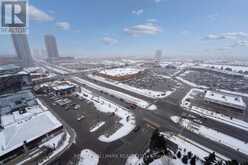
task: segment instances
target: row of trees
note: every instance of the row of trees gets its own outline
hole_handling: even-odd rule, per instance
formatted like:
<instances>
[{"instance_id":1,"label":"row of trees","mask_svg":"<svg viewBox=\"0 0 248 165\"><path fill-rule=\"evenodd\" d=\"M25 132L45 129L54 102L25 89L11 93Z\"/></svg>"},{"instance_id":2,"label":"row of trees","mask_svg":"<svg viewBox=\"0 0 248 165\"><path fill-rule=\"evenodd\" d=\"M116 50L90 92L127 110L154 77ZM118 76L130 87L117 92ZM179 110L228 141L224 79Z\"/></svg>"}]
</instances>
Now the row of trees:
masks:
<instances>
[{"instance_id":1,"label":"row of trees","mask_svg":"<svg viewBox=\"0 0 248 165\"><path fill-rule=\"evenodd\" d=\"M199 158L191 152L187 152L186 154L186 148L183 153L180 151L177 152L176 155L173 153L172 154L168 148L167 140L165 139L163 135L162 136L157 128L153 133L149 144L149 148L148 152L145 153L143 157L143 162L147 165L148 165L155 160L165 156L171 157L173 159L180 159L184 165L185 164L196 165L197 160L202 161L203 164L206 165L248 165L248 162L241 164L237 161L236 160L226 161L218 161L216 158L215 152L211 153L206 157L204 159L206 160L199 160Z\"/></svg>"}]
</instances>

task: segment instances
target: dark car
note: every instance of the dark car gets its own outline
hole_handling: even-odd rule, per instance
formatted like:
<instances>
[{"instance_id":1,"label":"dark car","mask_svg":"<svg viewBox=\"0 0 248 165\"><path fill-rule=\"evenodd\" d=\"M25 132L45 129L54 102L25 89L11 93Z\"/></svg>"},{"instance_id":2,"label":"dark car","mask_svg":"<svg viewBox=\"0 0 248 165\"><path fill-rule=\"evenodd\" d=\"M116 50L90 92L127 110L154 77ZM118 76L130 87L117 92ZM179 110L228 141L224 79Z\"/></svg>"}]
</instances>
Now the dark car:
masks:
<instances>
[{"instance_id":1,"label":"dark car","mask_svg":"<svg viewBox=\"0 0 248 165\"><path fill-rule=\"evenodd\" d=\"M138 132L139 131L141 127L140 126L136 126L133 131L134 132Z\"/></svg>"}]
</instances>

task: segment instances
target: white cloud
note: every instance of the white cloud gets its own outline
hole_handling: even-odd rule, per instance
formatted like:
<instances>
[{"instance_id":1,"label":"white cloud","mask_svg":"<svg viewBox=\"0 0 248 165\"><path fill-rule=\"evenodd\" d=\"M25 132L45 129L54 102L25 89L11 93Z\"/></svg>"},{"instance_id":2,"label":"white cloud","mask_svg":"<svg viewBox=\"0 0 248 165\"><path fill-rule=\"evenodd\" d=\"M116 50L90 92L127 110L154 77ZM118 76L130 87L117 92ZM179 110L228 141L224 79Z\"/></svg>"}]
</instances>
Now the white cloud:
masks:
<instances>
[{"instance_id":1,"label":"white cloud","mask_svg":"<svg viewBox=\"0 0 248 165\"><path fill-rule=\"evenodd\" d=\"M69 30L71 26L69 22L56 22L56 26L58 29L65 30Z\"/></svg>"},{"instance_id":2,"label":"white cloud","mask_svg":"<svg viewBox=\"0 0 248 165\"><path fill-rule=\"evenodd\" d=\"M39 9L32 5L29 5L28 10L30 20L42 22L53 21L54 19L54 18L45 12Z\"/></svg>"},{"instance_id":3,"label":"white cloud","mask_svg":"<svg viewBox=\"0 0 248 165\"><path fill-rule=\"evenodd\" d=\"M132 14L134 14L138 16L142 14L143 14L144 10L143 9L137 9L139 10L134 10L133 9Z\"/></svg>"},{"instance_id":4,"label":"white cloud","mask_svg":"<svg viewBox=\"0 0 248 165\"><path fill-rule=\"evenodd\" d=\"M248 38L248 33L242 32L227 32L229 33L214 34L210 34L203 39L208 40L220 40L224 39L229 40L235 40L244 38Z\"/></svg>"},{"instance_id":5,"label":"white cloud","mask_svg":"<svg viewBox=\"0 0 248 165\"><path fill-rule=\"evenodd\" d=\"M160 26L156 25L152 23L144 23L146 24L141 24L129 27L130 28L125 28L124 31L130 35L134 36L149 35L155 35L161 32L161 30Z\"/></svg>"},{"instance_id":6,"label":"white cloud","mask_svg":"<svg viewBox=\"0 0 248 165\"><path fill-rule=\"evenodd\" d=\"M103 37L101 41L105 44L108 45L114 45L118 43L118 40L110 37Z\"/></svg>"}]
</instances>

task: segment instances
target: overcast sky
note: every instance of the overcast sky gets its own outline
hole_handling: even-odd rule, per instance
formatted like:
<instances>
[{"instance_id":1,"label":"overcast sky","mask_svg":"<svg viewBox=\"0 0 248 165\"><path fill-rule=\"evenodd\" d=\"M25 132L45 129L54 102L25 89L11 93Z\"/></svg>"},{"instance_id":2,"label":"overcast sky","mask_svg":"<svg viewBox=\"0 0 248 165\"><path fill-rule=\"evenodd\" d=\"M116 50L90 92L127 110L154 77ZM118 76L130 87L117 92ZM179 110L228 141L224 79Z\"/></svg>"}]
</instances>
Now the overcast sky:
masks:
<instances>
[{"instance_id":1,"label":"overcast sky","mask_svg":"<svg viewBox=\"0 0 248 165\"><path fill-rule=\"evenodd\" d=\"M166 57L167 56L204 57L248 57L248 12L247 8L248 4L248 0L61 0L57 1L49 0L29 0L29 12L30 24L29 28L30 32L28 36L32 48L44 48L43 36L48 33L56 36L60 53L68 55L98 56L111 55L123 55L127 56L138 55L147 55L154 54L156 49L162 49ZM14 50L9 36L4 35L0 35L0 54L13 54Z\"/></svg>"}]
</instances>

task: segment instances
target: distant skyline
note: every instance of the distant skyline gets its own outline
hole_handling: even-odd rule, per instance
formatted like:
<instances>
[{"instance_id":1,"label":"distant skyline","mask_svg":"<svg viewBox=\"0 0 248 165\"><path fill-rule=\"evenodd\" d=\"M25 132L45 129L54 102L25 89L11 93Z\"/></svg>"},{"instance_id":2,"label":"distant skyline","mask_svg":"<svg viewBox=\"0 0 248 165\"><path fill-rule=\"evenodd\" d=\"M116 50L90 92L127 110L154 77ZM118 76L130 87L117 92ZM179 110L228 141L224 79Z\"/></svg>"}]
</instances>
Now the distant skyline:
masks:
<instances>
[{"instance_id":1,"label":"distant skyline","mask_svg":"<svg viewBox=\"0 0 248 165\"><path fill-rule=\"evenodd\" d=\"M51 34L56 37L59 51L61 55L92 56L154 56L157 49L163 50L163 55L168 57L211 58L226 58L231 59L240 58L244 58L248 59L248 12L247 8L248 4L248 0L127 0L123 1L119 0L108 0L104 1L94 0L65 0L55 1L29 0L30 31L28 38L32 49L45 49L44 35ZM5 54L14 54L14 48L10 36L4 35L0 35L0 55Z\"/></svg>"}]
</instances>

